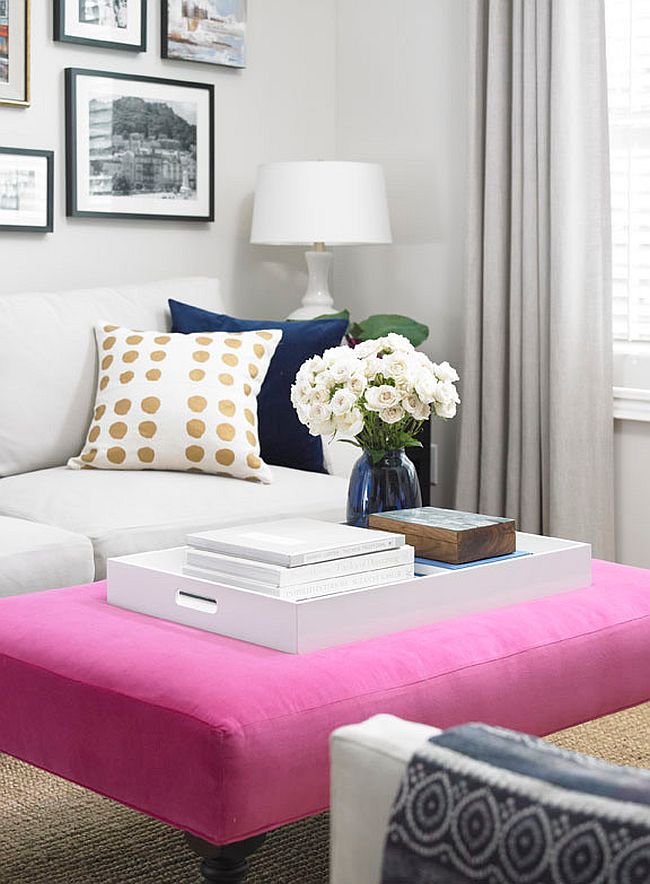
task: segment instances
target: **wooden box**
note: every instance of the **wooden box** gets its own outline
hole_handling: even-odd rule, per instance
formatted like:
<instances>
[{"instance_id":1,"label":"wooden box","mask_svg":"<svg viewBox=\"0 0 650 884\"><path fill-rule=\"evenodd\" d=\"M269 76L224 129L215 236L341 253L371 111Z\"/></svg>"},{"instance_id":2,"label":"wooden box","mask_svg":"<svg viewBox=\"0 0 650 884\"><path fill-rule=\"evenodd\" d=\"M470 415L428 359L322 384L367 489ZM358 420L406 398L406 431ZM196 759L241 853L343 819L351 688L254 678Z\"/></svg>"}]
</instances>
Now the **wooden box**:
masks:
<instances>
[{"instance_id":1,"label":"wooden box","mask_svg":"<svg viewBox=\"0 0 650 884\"><path fill-rule=\"evenodd\" d=\"M416 556L454 564L460 564L512 553L516 549L515 520L431 507L394 511L370 515L369 528L404 534L407 543L415 547Z\"/></svg>"}]
</instances>

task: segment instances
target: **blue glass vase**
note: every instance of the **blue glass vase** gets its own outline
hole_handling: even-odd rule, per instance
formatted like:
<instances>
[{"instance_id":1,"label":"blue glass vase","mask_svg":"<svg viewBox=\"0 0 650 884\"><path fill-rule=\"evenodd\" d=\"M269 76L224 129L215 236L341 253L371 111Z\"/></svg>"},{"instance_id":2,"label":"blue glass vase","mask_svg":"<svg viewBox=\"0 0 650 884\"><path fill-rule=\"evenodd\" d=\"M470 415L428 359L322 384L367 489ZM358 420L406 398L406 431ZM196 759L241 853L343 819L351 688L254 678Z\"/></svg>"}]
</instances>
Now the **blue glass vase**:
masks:
<instances>
[{"instance_id":1,"label":"blue glass vase","mask_svg":"<svg viewBox=\"0 0 650 884\"><path fill-rule=\"evenodd\" d=\"M368 527L369 516L374 513L417 507L422 505L421 491L416 471L412 462L406 455L404 449L387 452L380 461L374 464L365 450L353 467L349 484L347 508L347 524L359 527Z\"/></svg>"}]
</instances>

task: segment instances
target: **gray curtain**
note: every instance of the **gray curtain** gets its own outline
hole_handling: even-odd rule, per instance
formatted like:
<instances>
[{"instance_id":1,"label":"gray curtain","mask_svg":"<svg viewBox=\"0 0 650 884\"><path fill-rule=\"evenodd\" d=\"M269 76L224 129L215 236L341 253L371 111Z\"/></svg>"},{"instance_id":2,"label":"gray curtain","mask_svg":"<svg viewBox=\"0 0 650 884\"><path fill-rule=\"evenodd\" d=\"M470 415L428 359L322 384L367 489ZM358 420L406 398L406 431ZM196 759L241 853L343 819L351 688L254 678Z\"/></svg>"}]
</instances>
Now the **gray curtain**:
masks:
<instances>
[{"instance_id":1,"label":"gray curtain","mask_svg":"<svg viewBox=\"0 0 650 884\"><path fill-rule=\"evenodd\" d=\"M461 431L456 496L457 508L515 517L521 530L592 542L595 555L613 558L613 462L610 203L604 16L602 0L471 0L471 56L465 352L462 379Z\"/></svg>"}]
</instances>

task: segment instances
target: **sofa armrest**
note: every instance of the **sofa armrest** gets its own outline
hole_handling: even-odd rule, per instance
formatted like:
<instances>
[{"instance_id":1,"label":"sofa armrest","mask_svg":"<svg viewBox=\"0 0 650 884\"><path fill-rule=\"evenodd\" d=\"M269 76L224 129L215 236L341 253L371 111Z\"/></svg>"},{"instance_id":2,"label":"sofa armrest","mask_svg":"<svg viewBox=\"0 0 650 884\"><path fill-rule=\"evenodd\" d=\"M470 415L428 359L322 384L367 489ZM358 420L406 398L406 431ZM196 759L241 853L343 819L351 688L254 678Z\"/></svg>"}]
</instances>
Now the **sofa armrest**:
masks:
<instances>
[{"instance_id":1,"label":"sofa armrest","mask_svg":"<svg viewBox=\"0 0 650 884\"><path fill-rule=\"evenodd\" d=\"M341 728L333 732L330 741L331 767L331 859L330 884L379 884L384 844L392 805L407 765L414 752L439 731L429 726L405 721L390 715L377 715L360 724Z\"/></svg>"}]
</instances>

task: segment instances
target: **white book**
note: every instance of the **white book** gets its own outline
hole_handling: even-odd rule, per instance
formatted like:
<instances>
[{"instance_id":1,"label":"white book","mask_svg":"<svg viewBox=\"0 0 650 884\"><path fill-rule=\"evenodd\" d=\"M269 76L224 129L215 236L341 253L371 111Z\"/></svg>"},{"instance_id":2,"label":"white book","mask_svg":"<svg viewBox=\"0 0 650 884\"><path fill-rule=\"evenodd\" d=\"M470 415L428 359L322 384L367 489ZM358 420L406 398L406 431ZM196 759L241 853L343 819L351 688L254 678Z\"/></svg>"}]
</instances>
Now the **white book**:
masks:
<instances>
[{"instance_id":1,"label":"white book","mask_svg":"<svg viewBox=\"0 0 650 884\"><path fill-rule=\"evenodd\" d=\"M186 539L189 545L198 549L290 567L288 568L397 548L404 545L405 539L403 535L384 531L360 528L324 521L302 518L296 518L220 529L190 534Z\"/></svg>"},{"instance_id":2,"label":"white book","mask_svg":"<svg viewBox=\"0 0 650 884\"><path fill-rule=\"evenodd\" d=\"M367 588L413 578L414 574L414 567L412 563L355 574L289 587L271 587L266 584L237 575L221 574L215 571L187 565L183 565L183 573L188 576L200 578L214 583L248 590L289 600L297 600Z\"/></svg>"},{"instance_id":3,"label":"white book","mask_svg":"<svg viewBox=\"0 0 650 884\"><path fill-rule=\"evenodd\" d=\"M406 544L396 549L370 553L290 568L285 566L239 558L222 554L187 547L185 553L185 565L216 571L222 574L239 576L265 584L271 587L283 587L300 585L326 579L376 570L414 562L414 548Z\"/></svg>"}]
</instances>

